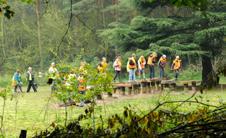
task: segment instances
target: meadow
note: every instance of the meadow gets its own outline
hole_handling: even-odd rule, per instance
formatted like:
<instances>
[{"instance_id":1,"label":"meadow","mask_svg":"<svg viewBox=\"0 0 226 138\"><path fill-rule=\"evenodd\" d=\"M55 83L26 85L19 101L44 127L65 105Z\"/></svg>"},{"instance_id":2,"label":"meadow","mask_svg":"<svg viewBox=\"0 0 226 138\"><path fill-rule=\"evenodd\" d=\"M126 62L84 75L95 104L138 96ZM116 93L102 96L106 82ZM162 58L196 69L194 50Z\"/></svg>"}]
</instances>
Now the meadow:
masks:
<instances>
[{"instance_id":1,"label":"meadow","mask_svg":"<svg viewBox=\"0 0 226 138\"><path fill-rule=\"evenodd\" d=\"M28 137L31 137L42 130L48 129L52 130L51 124L64 125L64 118L65 120L64 111L64 107L58 106L62 103L55 98L51 96L50 90L48 86L43 86L39 88L37 93L32 92L28 93L22 93L16 94L12 97L7 97L6 104L3 125L4 123L4 133L5 137L10 138L18 137L22 129L26 129L28 133ZM124 107L129 106L133 108L138 113L144 114L156 106L160 102L165 101L180 100L184 100L191 96L193 92L171 92L166 90L166 91L161 92L153 94L143 94L128 96L120 96L111 98L107 98L107 97L103 100L97 101L97 105L95 107L95 116L98 117L101 115L106 119L107 117L116 113L122 113ZM223 90L215 90L213 91L207 91L202 94L198 92L194 98L198 99L205 103L216 105L226 101L226 96ZM78 117L82 112L83 114L86 107L70 106L68 109L68 122ZM195 105L185 104L178 109L182 112L190 112L199 106ZM2 109L3 99L0 99L0 110L2 115ZM88 125L92 123L92 120L88 120L83 125ZM172 105L166 106L166 108L171 108Z\"/></svg>"}]
</instances>

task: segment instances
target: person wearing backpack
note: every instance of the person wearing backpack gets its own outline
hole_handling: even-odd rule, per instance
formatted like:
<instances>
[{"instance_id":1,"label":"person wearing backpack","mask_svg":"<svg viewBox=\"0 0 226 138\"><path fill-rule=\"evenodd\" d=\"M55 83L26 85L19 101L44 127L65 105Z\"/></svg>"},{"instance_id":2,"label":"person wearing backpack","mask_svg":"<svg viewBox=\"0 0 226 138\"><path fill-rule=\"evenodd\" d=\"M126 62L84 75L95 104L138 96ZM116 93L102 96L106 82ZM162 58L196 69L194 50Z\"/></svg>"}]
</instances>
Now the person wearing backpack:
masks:
<instances>
[{"instance_id":1,"label":"person wearing backpack","mask_svg":"<svg viewBox=\"0 0 226 138\"><path fill-rule=\"evenodd\" d=\"M136 79L135 73L137 68L137 66L135 58L135 54L134 54L128 59L127 66L127 72L129 72L129 83L131 81L135 81Z\"/></svg>"},{"instance_id":2,"label":"person wearing backpack","mask_svg":"<svg viewBox=\"0 0 226 138\"><path fill-rule=\"evenodd\" d=\"M154 52L149 55L147 65L148 63L150 74L150 79L153 79L155 76L155 68L154 70L157 56L157 53Z\"/></svg>"},{"instance_id":3,"label":"person wearing backpack","mask_svg":"<svg viewBox=\"0 0 226 138\"><path fill-rule=\"evenodd\" d=\"M163 79L164 75L164 70L167 63L166 55L164 55L159 59L158 66L159 64L160 74L160 79Z\"/></svg>"},{"instance_id":4,"label":"person wearing backpack","mask_svg":"<svg viewBox=\"0 0 226 138\"><path fill-rule=\"evenodd\" d=\"M179 56L176 56L176 57L172 64L171 69L172 70L175 72L175 80L177 80L179 75L179 71L181 70L182 64L181 62L183 61L181 61Z\"/></svg>"},{"instance_id":5,"label":"person wearing backpack","mask_svg":"<svg viewBox=\"0 0 226 138\"><path fill-rule=\"evenodd\" d=\"M144 80L145 78L145 69L146 61L143 55L139 57L141 58L138 59L138 64L139 74L139 78L141 78L141 75Z\"/></svg>"},{"instance_id":6,"label":"person wearing backpack","mask_svg":"<svg viewBox=\"0 0 226 138\"><path fill-rule=\"evenodd\" d=\"M120 74L122 65L121 61L121 57L119 56L117 56L113 64L113 65L115 72L114 81L115 81L117 77L120 81Z\"/></svg>"},{"instance_id":7,"label":"person wearing backpack","mask_svg":"<svg viewBox=\"0 0 226 138\"><path fill-rule=\"evenodd\" d=\"M17 71L14 73L12 81L13 81L12 84L12 85L14 88L14 92L17 92L18 87L21 93L22 91L23 93L22 88L22 81L20 71L18 68Z\"/></svg>"}]
</instances>

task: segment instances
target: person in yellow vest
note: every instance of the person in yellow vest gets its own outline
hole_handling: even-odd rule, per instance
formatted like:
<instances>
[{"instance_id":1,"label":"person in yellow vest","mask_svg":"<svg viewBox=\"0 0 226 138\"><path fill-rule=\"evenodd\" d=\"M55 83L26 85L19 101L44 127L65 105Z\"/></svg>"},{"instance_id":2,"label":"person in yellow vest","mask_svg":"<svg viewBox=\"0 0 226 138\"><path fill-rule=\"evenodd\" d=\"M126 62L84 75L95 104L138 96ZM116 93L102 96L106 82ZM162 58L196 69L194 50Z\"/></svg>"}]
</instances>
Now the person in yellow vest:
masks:
<instances>
[{"instance_id":1,"label":"person in yellow vest","mask_svg":"<svg viewBox=\"0 0 226 138\"><path fill-rule=\"evenodd\" d=\"M127 66L127 72L129 72L129 81L135 81L136 79L135 73L137 68L137 66L135 58L135 54L134 54L128 59Z\"/></svg>"},{"instance_id":2,"label":"person in yellow vest","mask_svg":"<svg viewBox=\"0 0 226 138\"><path fill-rule=\"evenodd\" d=\"M84 95L85 95L86 91L86 82L84 76L84 74L80 74L78 78L78 90L79 94ZM85 103L85 100L81 95L80 102L79 106L82 107L83 107Z\"/></svg>"},{"instance_id":3,"label":"person in yellow vest","mask_svg":"<svg viewBox=\"0 0 226 138\"><path fill-rule=\"evenodd\" d=\"M113 64L113 65L115 72L114 80L115 82L116 78L118 78L120 82L120 74L122 65L121 61L121 57L119 56L117 56Z\"/></svg>"},{"instance_id":4,"label":"person in yellow vest","mask_svg":"<svg viewBox=\"0 0 226 138\"><path fill-rule=\"evenodd\" d=\"M150 72L150 79L153 79L155 76L155 69L154 69L156 61L157 55L158 54L154 52L149 55L147 64L148 64Z\"/></svg>"},{"instance_id":5,"label":"person in yellow vest","mask_svg":"<svg viewBox=\"0 0 226 138\"><path fill-rule=\"evenodd\" d=\"M103 57L101 62L99 63L97 68L99 73L105 73L107 69L108 64L106 59L107 58Z\"/></svg>"},{"instance_id":6,"label":"person in yellow vest","mask_svg":"<svg viewBox=\"0 0 226 138\"><path fill-rule=\"evenodd\" d=\"M173 62L171 68L175 73L175 80L177 80L179 76L179 72L181 69L182 65L182 61L181 61L179 56L176 56L176 57Z\"/></svg>"},{"instance_id":7,"label":"person in yellow vest","mask_svg":"<svg viewBox=\"0 0 226 138\"><path fill-rule=\"evenodd\" d=\"M166 55L162 55L161 58L160 58L158 63L160 71L160 77L162 80L163 76L164 78L165 72L164 70L167 63Z\"/></svg>"},{"instance_id":8,"label":"person in yellow vest","mask_svg":"<svg viewBox=\"0 0 226 138\"><path fill-rule=\"evenodd\" d=\"M139 77L140 79L142 75L143 79L145 79L145 69L146 61L143 55L139 57L141 58L138 59L138 65L139 73Z\"/></svg>"}]
</instances>

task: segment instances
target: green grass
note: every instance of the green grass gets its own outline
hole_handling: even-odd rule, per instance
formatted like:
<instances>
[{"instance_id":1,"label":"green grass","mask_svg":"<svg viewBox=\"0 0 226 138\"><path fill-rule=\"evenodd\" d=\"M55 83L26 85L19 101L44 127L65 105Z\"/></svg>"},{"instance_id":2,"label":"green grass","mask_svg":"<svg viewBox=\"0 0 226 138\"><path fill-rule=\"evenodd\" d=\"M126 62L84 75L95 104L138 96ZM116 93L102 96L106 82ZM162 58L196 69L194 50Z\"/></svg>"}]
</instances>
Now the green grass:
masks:
<instances>
[{"instance_id":1,"label":"green grass","mask_svg":"<svg viewBox=\"0 0 226 138\"><path fill-rule=\"evenodd\" d=\"M57 106L60 102L53 98L51 99L49 104L49 108L47 110L47 102L50 95L49 88L47 87L40 87L38 93L26 93L18 95L17 99L18 99L17 115L14 113L16 112L15 107L16 103L16 99L10 100L10 98L7 99L4 120L4 126L5 134L7 138L18 137L21 129L27 129L29 137L33 136L37 131L43 130L49 127L52 122L56 122L58 124L63 125L64 121L64 108L60 108ZM155 107L159 100L161 101L170 100L183 100L189 97L192 94L183 92L179 93L164 92L160 94L153 94L155 95L148 94L139 96L128 99L120 100L122 99L110 99L111 103L107 100L97 102L99 103L96 107L96 114L97 118L101 113L105 118L113 114L122 112L125 106L129 106L130 105L133 109L139 113L144 113L148 112L151 108ZM219 90L220 91L210 91L202 95L198 94L196 97L204 102L208 102L210 104L218 104L220 100L226 102L226 96L223 92ZM73 106L68 108L69 114L69 119L73 120L73 118L76 118L79 114L83 113L85 108L82 108ZM187 104L180 109L182 111L189 111L196 108L198 106L191 106ZM2 115L2 107L3 99L0 99L0 112ZM46 118L44 118L45 111L47 111ZM92 123L91 120L86 121L90 124ZM167 105L166 107L171 108ZM209 101L206 100L209 99Z\"/></svg>"}]
</instances>

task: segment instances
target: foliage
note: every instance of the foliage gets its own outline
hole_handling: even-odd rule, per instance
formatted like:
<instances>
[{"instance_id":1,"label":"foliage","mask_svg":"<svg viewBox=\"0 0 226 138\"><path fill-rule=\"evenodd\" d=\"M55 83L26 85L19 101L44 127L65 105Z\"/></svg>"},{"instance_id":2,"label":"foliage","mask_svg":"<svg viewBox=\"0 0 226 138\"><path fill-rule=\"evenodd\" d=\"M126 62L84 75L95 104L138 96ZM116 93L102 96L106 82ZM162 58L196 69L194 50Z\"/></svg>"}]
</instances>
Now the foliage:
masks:
<instances>
[{"instance_id":1,"label":"foliage","mask_svg":"<svg viewBox=\"0 0 226 138\"><path fill-rule=\"evenodd\" d=\"M85 109L85 114L81 114L78 118L72 122L66 127L60 127L56 126L52 132L44 131L33 137L52 137L56 136L67 137L166 137L164 136L171 137L195 137L207 137L205 136L213 137L226 136L224 129L225 129L225 105L213 106L202 102L195 98L195 100L188 99L184 101L168 101L159 103L158 105L146 114L140 114L134 111L132 107L125 107L123 113L119 114L117 113L108 118L107 124L103 124L97 125L95 130L90 127L85 127L81 125L81 121L89 118L93 111L89 108ZM196 110L185 113L179 112L175 109L185 103L201 105ZM175 105L172 110L164 109L164 106ZM102 120L102 116L100 116L99 120Z\"/></svg>"},{"instance_id":2,"label":"foliage","mask_svg":"<svg viewBox=\"0 0 226 138\"><path fill-rule=\"evenodd\" d=\"M90 100L94 99L96 95L100 95L105 92L111 92L113 87L112 86L111 81L112 83L112 75L109 73L98 73L97 69L96 69L91 66L87 64L85 66L82 70L77 67L73 67L69 65L63 64L58 66L59 70L59 75L56 81L57 83L57 90L54 94L59 100L64 102L65 103L71 98L78 102L85 99ZM79 82L78 78L79 76L84 78L85 81L83 85L87 87L85 95L79 94L78 85L79 87Z\"/></svg>"}]
</instances>

